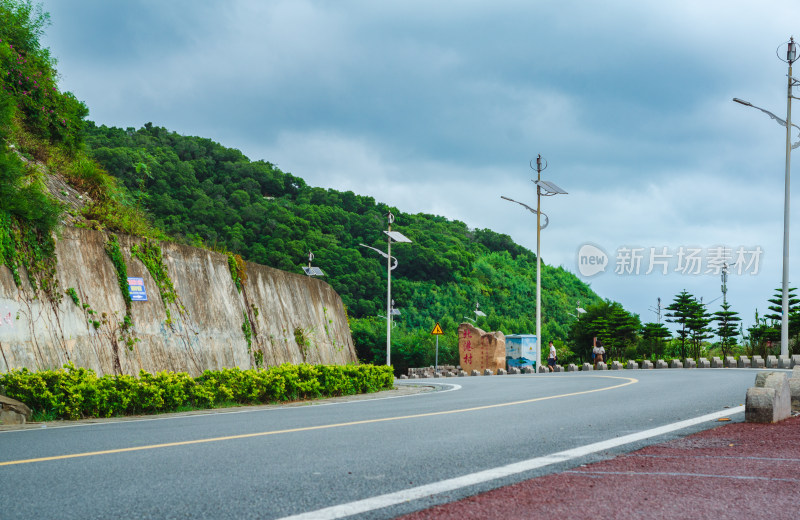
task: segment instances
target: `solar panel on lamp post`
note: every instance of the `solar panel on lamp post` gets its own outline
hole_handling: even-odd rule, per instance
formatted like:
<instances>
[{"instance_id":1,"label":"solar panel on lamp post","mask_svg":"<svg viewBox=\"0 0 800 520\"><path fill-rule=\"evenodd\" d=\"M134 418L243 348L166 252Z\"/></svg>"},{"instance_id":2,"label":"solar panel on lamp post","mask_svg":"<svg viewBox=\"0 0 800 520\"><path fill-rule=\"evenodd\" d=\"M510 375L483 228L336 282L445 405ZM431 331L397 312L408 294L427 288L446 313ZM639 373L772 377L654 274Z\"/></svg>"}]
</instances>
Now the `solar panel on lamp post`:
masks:
<instances>
[{"instance_id":1,"label":"solar panel on lamp post","mask_svg":"<svg viewBox=\"0 0 800 520\"><path fill-rule=\"evenodd\" d=\"M791 127L800 128L791 122L791 99L800 99L792 95L792 88L800 83L792 75L792 65L796 58L796 45L792 37L787 44L786 59L784 60L779 53L778 58L788 64L787 111L786 121L766 110L738 98L733 98L733 101L738 103L761 111L786 128L785 174L783 245L782 286L781 311L781 357L788 356L789 330L789 308L788 287L789 265L789 239L790 217L790 154L791 150L800 146L800 141L791 144Z\"/></svg>"},{"instance_id":2,"label":"solar panel on lamp post","mask_svg":"<svg viewBox=\"0 0 800 520\"><path fill-rule=\"evenodd\" d=\"M537 263L536 296L536 370L537 374L538 372L541 360L541 273L540 244L541 230L547 227L549 223L549 218L541 212L541 197L562 194L567 194L567 192L551 182L541 180L541 171L547 168L546 160L543 167L541 154L538 154L536 161L537 180L533 181L537 187L537 207L534 209L525 204L501 195L501 198L521 205L530 211L536 214L537 220L536 259ZM543 214L545 218L545 223L542 227L541 220ZM531 160L531 167L533 170L533 165Z\"/></svg>"}]
</instances>

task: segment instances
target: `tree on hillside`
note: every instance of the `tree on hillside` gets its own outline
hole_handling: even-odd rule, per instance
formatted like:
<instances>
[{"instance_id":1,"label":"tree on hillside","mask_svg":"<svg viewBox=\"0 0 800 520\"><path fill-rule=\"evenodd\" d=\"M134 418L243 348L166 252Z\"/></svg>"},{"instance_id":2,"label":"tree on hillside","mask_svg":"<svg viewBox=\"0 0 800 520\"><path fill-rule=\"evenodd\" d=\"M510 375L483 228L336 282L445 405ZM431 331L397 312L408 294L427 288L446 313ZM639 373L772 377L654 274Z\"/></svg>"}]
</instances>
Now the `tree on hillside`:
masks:
<instances>
[{"instance_id":1,"label":"tree on hillside","mask_svg":"<svg viewBox=\"0 0 800 520\"><path fill-rule=\"evenodd\" d=\"M736 311L730 311L730 304L725 301L721 306L721 310L713 313L713 319L717 324L716 334L720 337L720 345L723 357L727 357L731 352L731 347L736 343L733 339L738 333L738 326L741 319Z\"/></svg>"},{"instance_id":2,"label":"tree on hillside","mask_svg":"<svg viewBox=\"0 0 800 520\"><path fill-rule=\"evenodd\" d=\"M683 359L687 356L686 342L690 335L691 330L688 326L689 321L692 317L694 312L693 304L696 300L694 296L689 293L685 290L678 294L670 305L666 307L667 312L665 316L667 322L678 324L679 328L676 332L680 343L680 354Z\"/></svg>"}]
</instances>

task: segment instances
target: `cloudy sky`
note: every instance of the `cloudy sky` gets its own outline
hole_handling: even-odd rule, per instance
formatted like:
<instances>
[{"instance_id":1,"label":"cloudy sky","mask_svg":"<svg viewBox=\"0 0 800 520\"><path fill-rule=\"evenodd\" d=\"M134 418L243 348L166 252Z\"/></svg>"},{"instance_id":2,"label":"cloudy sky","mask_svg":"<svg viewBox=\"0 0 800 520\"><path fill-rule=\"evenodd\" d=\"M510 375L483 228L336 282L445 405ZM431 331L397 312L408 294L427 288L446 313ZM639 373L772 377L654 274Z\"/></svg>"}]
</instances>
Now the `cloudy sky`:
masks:
<instances>
[{"instance_id":1,"label":"cloudy sky","mask_svg":"<svg viewBox=\"0 0 800 520\"><path fill-rule=\"evenodd\" d=\"M570 193L542 199L550 224L542 233L542 259L579 274L578 251L589 243L607 256L607 270L583 278L603 297L618 301L646 321L655 321L657 297L667 305L682 288L710 303L712 312L720 305L719 247L731 248L730 264L740 263L728 280L728 299L748 323L780 284L783 240L785 130L764 114L730 101L737 96L786 117L787 66L776 57L776 49L791 36L800 36L800 3L790 0L718 0L494 1L138 0L44 0L52 21L44 41L58 60L61 87L86 102L97 124L139 128L148 121L182 134L208 137L245 153L251 160L266 159L312 185L370 195L403 211L433 213L506 234L532 250L536 250L535 215L499 197L505 195L535 207L536 195L530 161L540 153L549 165L542 175ZM800 233L794 233L790 277L797 284L800 268ZM796 188L791 224L800 230L800 202Z\"/></svg>"}]
</instances>

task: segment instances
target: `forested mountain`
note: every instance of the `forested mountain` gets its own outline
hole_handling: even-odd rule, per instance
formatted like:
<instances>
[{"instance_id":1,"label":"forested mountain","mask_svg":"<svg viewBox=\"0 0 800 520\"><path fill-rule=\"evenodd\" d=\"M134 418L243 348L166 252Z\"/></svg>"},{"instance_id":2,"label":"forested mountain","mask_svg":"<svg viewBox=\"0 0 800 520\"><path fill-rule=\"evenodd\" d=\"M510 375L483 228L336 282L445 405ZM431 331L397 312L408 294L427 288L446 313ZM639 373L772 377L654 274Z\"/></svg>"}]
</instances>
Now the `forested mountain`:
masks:
<instances>
[{"instance_id":1,"label":"forested mountain","mask_svg":"<svg viewBox=\"0 0 800 520\"><path fill-rule=\"evenodd\" d=\"M366 196L315 187L265 161L251 161L240 152L204 138L184 136L149 123L139 129L98 126L89 122L85 131L86 151L126 188L133 201L153 217L156 225L171 235L184 238L187 242L240 253L245 259L301 274L310 250L315 256L314 264L321 267L347 307L361 359L380 361L385 354L385 322L375 317L386 314L386 260L360 243L386 251L386 214L391 211L396 219L393 227L414 241L392 247L400 266L393 272L393 298L402 312L394 338L410 350L431 343L429 332L438 320L451 335L450 349L454 348L456 324L473 315L476 301L487 315L478 322L482 328L510 333L533 333L535 329L535 255L506 236L487 229L470 230L464 223L428 214L408 214ZM600 301L590 288L564 269L543 267L543 339L565 340L578 299L585 305ZM452 352L445 347L444 360L453 361ZM427 358L407 360L411 364L427 362Z\"/></svg>"},{"instance_id":2,"label":"forested mountain","mask_svg":"<svg viewBox=\"0 0 800 520\"><path fill-rule=\"evenodd\" d=\"M24 271L32 288L55 303L64 296L55 279L54 238L62 222L143 236L156 240L174 239L239 255L248 260L300 274L310 250L347 307L352 331L361 360L382 363L385 356L386 260L360 243L386 251L386 214L391 211L397 218L393 227L414 241L392 248L400 266L392 273L394 301L401 312L392 336L393 362L398 373L408 366L423 366L433 363L432 325L439 321L446 333L441 342L440 363L457 363L456 324L474 317L476 301L488 316L477 318L479 327L509 333L533 333L535 328L535 256L510 238L487 229L469 229L464 223L439 216L407 213L365 196L305 185L304 181L264 161L251 161L240 152L204 138L184 136L149 123L140 129L107 128L85 120L88 109L73 93L58 91L56 64L39 40L50 19L42 10L26 0L0 0L0 263L10 269L19 286ZM543 267L543 340L566 340L579 299L584 307L602 302L587 286L562 268ZM67 201L63 181L83 195Z\"/></svg>"}]
</instances>

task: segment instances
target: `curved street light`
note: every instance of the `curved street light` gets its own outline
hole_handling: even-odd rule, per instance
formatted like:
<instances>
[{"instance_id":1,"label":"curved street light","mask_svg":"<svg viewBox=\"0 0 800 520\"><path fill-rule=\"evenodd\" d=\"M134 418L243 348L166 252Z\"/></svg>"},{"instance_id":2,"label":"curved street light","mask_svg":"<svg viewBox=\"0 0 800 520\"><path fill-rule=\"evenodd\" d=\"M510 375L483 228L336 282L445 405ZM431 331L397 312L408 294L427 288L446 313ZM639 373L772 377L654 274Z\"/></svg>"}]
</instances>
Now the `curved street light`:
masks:
<instances>
[{"instance_id":1,"label":"curved street light","mask_svg":"<svg viewBox=\"0 0 800 520\"><path fill-rule=\"evenodd\" d=\"M788 64L787 111L786 121L766 110L738 98L733 98L734 102L757 109L766 114L786 129L785 177L783 248L781 324L781 357L788 356L789 333L788 335L789 319L788 279L789 275L789 239L790 217L790 154L791 150L800 146L800 141L792 145L791 140L791 127L800 128L791 123L791 99L800 99L792 95L792 88L800 83L800 81L792 77L792 64L797 60L796 45L792 37L787 44L786 57L785 61L779 53L778 58Z\"/></svg>"},{"instance_id":2,"label":"curved street light","mask_svg":"<svg viewBox=\"0 0 800 520\"><path fill-rule=\"evenodd\" d=\"M541 180L541 171L547 168L547 162L543 160L540 154L536 157L536 166L537 178L534 182L537 187L537 205L536 209L517 201L501 195L501 198L521 205L536 215L537 219L537 246L536 251L537 269L536 292L536 364L538 373L541 357L541 271L540 248L540 240L541 230L545 228L549 223L549 218L541 212L541 197L562 194L567 194L567 192L551 182ZM543 214L545 217L545 223L542 227L541 218ZM530 163L531 168L534 169L533 159Z\"/></svg>"},{"instance_id":3,"label":"curved street light","mask_svg":"<svg viewBox=\"0 0 800 520\"><path fill-rule=\"evenodd\" d=\"M394 309L393 306L393 301L391 297L391 271L397 267L398 263L397 259L391 256L391 249L392 241L400 243L411 243L412 241L399 232L391 230L391 226L394 221L394 216L390 211L387 215L388 227L384 232L388 237L388 252L385 253L379 249L363 244L358 244L377 252L387 259L387 314L386 318L387 324L387 357L386 364L391 366L391 339L392 317Z\"/></svg>"}]
</instances>

